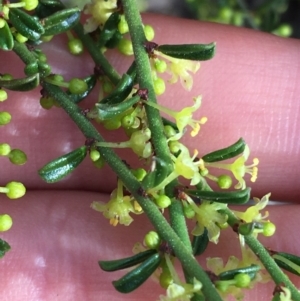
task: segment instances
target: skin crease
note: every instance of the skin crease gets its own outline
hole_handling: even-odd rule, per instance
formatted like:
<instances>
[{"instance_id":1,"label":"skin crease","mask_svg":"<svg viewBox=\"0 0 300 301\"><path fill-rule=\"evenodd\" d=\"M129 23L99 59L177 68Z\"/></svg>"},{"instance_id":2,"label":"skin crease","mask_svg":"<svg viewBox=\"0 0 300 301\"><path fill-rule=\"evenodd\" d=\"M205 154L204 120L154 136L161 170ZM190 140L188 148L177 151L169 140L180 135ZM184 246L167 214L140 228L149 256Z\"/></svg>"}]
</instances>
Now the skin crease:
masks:
<instances>
[{"instance_id":1,"label":"skin crease","mask_svg":"<svg viewBox=\"0 0 300 301\"><path fill-rule=\"evenodd\" d=\"M1 213L9 213L14 221L13 229L0 235L11 244L12 250L1 260L0 279L0 300L46 300L121 300L158 300L158 295L164 293L150 280L134 293L125 296L113 291L111 280L118 279L123 273L107 273L100 270L97 264L98 259L110 259L130 256L133 243L143 240L144 233L153 228L138 215L131 227L118 226L114 228L98 213L90 209L90 203L95 200L108 201L110 191L116 186L116 178L107 166L101 171L93 169L88 159L71 175L58 184L46 185L38 177L35 171L49 161L84 144L84 138L74 124L68 119L63 111L55 108L49 111L41 109L38 102L39 90L28 93L9 92L9 99L1 105L1 110L8 110L14 116L11 124L1 128L1 140L25 151L29 159L27 164L21 167L12 165L2 158L0 183L4 184L13 179L24 182L28 189L26 196L19 200L12 201L1 195ZM260 160L259 177L256 183L251 185L254 196L261 197L270 191L274 200L291 201L297 203L300 192L298 163L300 158L300 129L298 97L300 90L297 80L300 74L299 40L284 39L248 30L213 24L174 19L163 16L146 15L143 22L153 24L156 31L155 43L199 43L217 42L217 54L213 60L201 63L201 69L194 78L193 92L187 93L180 85L168 86L165 94L158 99L161 103L176 109L192 105L192 97L201 93L203 97L203 104L196 117L208 116L209 122L202 127L198 136L192 140L187 133L185 142L192 149L197 147L200 155L235 142L242 135L251 148L250 159L257 156ZM274 237L262 239L266 246L276 250L299 254L299 226L297 222L300 208L296 205L274 206L269 209L270 219L277 224L277 232ZM75 76L85 76L91 73L94 64L87 57L75 58L65 55L65 41L55 37L55 44L44 48L54 72L62 72L67 80ZM200 260L205 268L205 257L239 255L237 236L229 229L222 234L219 245L211 245ZM22 68L17 67L19 62L12 53L1 55L1 70L22 77ZM270 301L274 286L263 287L259 286L250 292L244 300ZM109 58L120 72L126 70L129 60L111 54ZM104 134L108 141L126 140L125 136L109 132ZM128 161L133 164L130 151L123 153ZM300 280L291 276L296 285L300 286ZM89 98L97 97L96 93Z\"/></svg>"}]
</instances>

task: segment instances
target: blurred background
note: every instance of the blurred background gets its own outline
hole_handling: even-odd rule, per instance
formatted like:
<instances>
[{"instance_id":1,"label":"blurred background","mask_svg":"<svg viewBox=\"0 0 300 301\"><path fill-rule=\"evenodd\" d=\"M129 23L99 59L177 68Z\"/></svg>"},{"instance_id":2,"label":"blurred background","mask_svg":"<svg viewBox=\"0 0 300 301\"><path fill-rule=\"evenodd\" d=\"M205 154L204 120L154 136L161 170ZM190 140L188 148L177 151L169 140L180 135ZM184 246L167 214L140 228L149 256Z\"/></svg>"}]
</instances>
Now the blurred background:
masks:
<instances>
[{"instance_id":1,"label":"blurred background","mask_svg":"<svg viewBox=\"0 0 300 301\"><path fill-rule=\"evenodd\" d=\"M143 11L153 12L193 19L203 20L252 28L263 31L270 32L285 37L289 37L300 38L300 0L139 0Z\"/></svg>"}]
</instances>

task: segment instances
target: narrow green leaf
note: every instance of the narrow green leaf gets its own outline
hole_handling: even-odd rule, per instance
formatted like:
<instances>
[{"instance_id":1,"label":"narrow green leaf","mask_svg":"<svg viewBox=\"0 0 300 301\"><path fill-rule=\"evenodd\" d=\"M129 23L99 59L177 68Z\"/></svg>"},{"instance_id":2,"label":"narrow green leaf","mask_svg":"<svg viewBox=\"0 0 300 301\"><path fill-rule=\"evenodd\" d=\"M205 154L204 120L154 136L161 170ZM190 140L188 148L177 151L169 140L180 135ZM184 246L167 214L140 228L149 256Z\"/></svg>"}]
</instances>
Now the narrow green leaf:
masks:
<instances>
[{"instance_id":1,"label":"narrow green leaf","mask_svg":"<svg viewBox=\"0 0 300 301\"><path fill-rule=\"evenodd\" d=\"M12 49L14 45L14 40L12 34L8 25L6 21L4 27L0 28L0 49L7 51L13 50Z\"/></svg>"},{"instance_id":2,"label":"narrow green leaf","mask_svg":"<svg viewBox=\"0 0 300 301\"><path fill-rule=\"evenodd\" d=\"M83 146L73 151L54 160L42 167L38 172L42 179L48 183L58 182L69 174L83 161L87 154L87 146Z\"/></svg>"},{"instance_id":3,"label":"narrow green leaf","mask_svg":"<svg viewBox=\"0 0 300 301\"><path fill-rule=\"evenodd\" d=\"M272 256L277 264L278 264L278 266L296 275L300 276L300 257L297 256L292 254L282 252L278 252L273 255Z\"/></svg>"},{"instance_id":4,"label":"narrow green leaf","mask_svg":"<svg viewBox=\"0 0 300 301\"><path fill-rule=\"evenodd\" d=\"M127 74L125 72L117 85L113 91L107 96L100 101L100 103L105 104L117 104L125 100L132 90L134 82L133 83L133 78L129 75Z\"/></svg>"},{"instance_id":5,"label":"narrow green leaf","mask_svg":"<svg viewBox=\"0 0 300 301\"><path fill-rule=\"evenodd\" d=\"M137 267L118 280L112 282L114 287L116 288L116 290L122 293L129 293L136 289L146 281L158 267L159 266L161 261L161 257L160 254L156 253L150 257L148 258L142 263Z\"/></svg>"},{"instance_id":6,"label":"narrow green leaf","mask_svg":"<svg viewBox=\"0 0 300 301\"><path fill-rule=\"evenodd\" d=\"M1 89L2 87L9 90L18 91L29 91L33 89L39 85L39 74L35 74L25 78L8 80L0 80L0 85Z\"/></svg>"},{"instance_id":7,"label":"narrow green leaf","mask_svg":"<svg viewBox=\"0 0 300 301\"><path fill-rule=\"evenodd\" d=\"M249 275L251 279L254 279L258 271L260 270L260 266L253 264L247 267L244 267L227 271L220 273L218 276L220 280L232 280L237 274L241 274L241 273Z\"/></svg>"},{"instance_id":8,"label":"narrow green leaf","mask_svg":"<svg viewBox=\"0 0 300 301\"><path fill-rule=\"evenodd\" d=\"M207 44L193 44L171 45L159 45L156 49L161 52L169 56L176 58L182 59L200 61L212 59L215 53L215 47L216 43L214 41L213 43Z\"/></svg>"},{"instance_id":9,"label":"narrow green leaf","mask_svg":"<svg viewBox=\"0 0 300 301\"><path fill-rule=\"evenodd\" d=\"M202 200L212 201L221 203L232 204L244 204L248 201L250 197L250 193L251 189L249 187L243 190L224 192L207 191L199 190L195 190L189 189L185 191L190 196L199 198Z\"/></svg>"},{"instance_id":10,"label":"narrow green leaf","mask_svg":"<svg viewBox=\"0 0 300 301\"><path fill-rule=\"evenodd\" d=\"M9 14L9 19L12 24L20 34L29 39L35 41L39 40L41 36L44 32L44 28L43 27L36 18L35 18L23 11L17 8L11 8Z\"/></svg>"},{"instance_id":11,"label":"narrow green leaf","mask_svg":"<svg viewBox=\"0 0 300 301\"><path fill-rule=\"evenodd\" d=\"M200 236L195 236L193 237L192 246L194 256L196 256L200 255L205 251L207 247L209 242L208 233L207 229L205 227L204 230L203 234L199 235Z\"/></svg>"},{"instance_id":12,"label":"narrow green leaf","mask_svg":"<svg viewBox=\"0 0 300 301\"><path fill-rule=\"evenodd\" d=\"M99 120L108 120L117 116L121 114L130 108L140 100L140 97L137 95L124 101L120 103L111 105L107 103L103 104L104 103L96 103L95 108L96 112L97 112Z\"/></svg>"},{"instance_id":13,"label":"narrow green leaf","mask_svg":"<svg viewBox=\"0 0 300 301\"><path fill-rule=\"evenodd\" d=\"M230 146L216 151L210 153L202 157L202 159L206 162L215 162L224 160L229 159L235 157L243 152L245 148L246 144L242 137L239 140Z\"/></svg>"},{"instance_id":14,"label":"narrow green leaf","mask_svg":"<svg viewBox=\"0 0 300 301\"><path fill-rule=\"evenodd\" d=\"M79 21L80 17L80 10L77 8L69 8L71 9L67 9L61 10L42 20L44 27L45 32L44 35L55 35L69 30L75 26Z\"/></svg>"},{"instance_id":15,"label":"narrow green leaf","mask_svg":"<svg viewBox=\"0 0 300 301\"><path fill-rule=\"evenodd\" d=\"M113 12L105 23L103 28L100 34L98 43L98 47L104 47L115 35L117 31L118 33L118 24L120 20L120 17L119 12Z\"/></svg>"},{"instance_id":16,"label":"narrow green leaf","mask_svg":"<svg viewBox=\"0 0 300 301\"><path fill-rule=\"evenodd\" d=\"M2 258L5 254L7 252L11 249L10 245L5 241L0 238L0 258Z\"/></svg>"},{"instance_id":17,"label":"narrow green leaf","mask_svg":"<svg viewBox=\"0 0 300 301\"><path fill-rule=\"evenodd\" d=\"M133 255L133 256L121 259L109 261L99 261L99 265L103 271L114 271L123 269L134 266L144 261L152 255L158 252L155 250L146 250L146 251Z\"/></svg>"}]
</instances>

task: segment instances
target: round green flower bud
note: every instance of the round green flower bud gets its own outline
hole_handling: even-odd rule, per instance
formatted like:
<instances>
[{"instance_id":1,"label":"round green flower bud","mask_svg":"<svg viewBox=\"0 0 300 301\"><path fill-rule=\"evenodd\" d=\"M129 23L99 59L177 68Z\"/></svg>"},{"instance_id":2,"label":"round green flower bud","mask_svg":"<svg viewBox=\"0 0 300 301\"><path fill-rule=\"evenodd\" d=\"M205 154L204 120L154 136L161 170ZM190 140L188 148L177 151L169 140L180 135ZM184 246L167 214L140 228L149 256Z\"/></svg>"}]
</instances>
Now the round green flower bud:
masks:
<instances>
[{"instance_id":1,"label":"round green flower bud","mask_svg":"<svg viewBox=\"0 0 300 301\"><path fill-rule=\"evenodd\" d=\"M46 76L50 75L51 71L51 69L50 65L44 62L40 61L39 61L38 65L38 69L42 77L43 75L43 77Z\"/></svg>"},{"instance_id":2,"label":"round green flower bud","mask_svg":"<svg viewBox=\"0 0 300 301\"><path fill-rule=\"evenodd\" d=\"M163 79L158 77L153 81L155 94L159 96L160 95L164 93L165 91L165 83Z\"/></svg>"},{"instance_id":3,"label":"round green flower bud","mask_svg":"<svg viewBox=\"0 0 300 301\"><path fill-rule=\"evenodd\" d=\"M107 120L103 122L103 126L107 129L109 130L113 130L117 129L121 127L121 121L118 119L109 119L111 120Z\"/></svg>"},{"instance_id":4,"label":"round green flower bud","mask_svg":"<svg viewBox=\"0 0 300 301\"><path fill-rule=\"evenodd\" d=\"M41 97L40 100L40 104L42 107L43 108L47 110L51 109L53 107L54 103L54 99L51 97Z\"/></svg>"},{"instance_id":5,"label":"round green flower bud","mask_svg":"<svg viewBox=\"0 0 300 301\"><path fill-rule=\"evenodd\" d=\"M173 136L177 134L177 131L170 125L165 125L164 128L164 132L167 138L173 137Z\"/></svg>"},{"instance_id":6,"label":"round green flower bud","mask_svg":"<svg viewBox=\"0 0 300 301\"><path fill-rule=\"evenodd\" d=\"M106 81L102 83L102 88L104 92L108 94L112 92L114 87L110 81Z\"/></svg>"},{"instance_id":7,"label":"round green flower bud","mask_svg":"<svg viewBox=\"0 0 300 301\"><path fill-rule=\"evenodd\" d=\"M231 8L229 7L222 7L219 11L218 16L222 22L223 23L229 24L232 16L233 14L233 12Z\"/></svg>"},{"instance_id":8,"label":"round green flower bud","mask_svg":"<svg viewBox=\"0 0 300 301\"><path fill-rule=\"evenodd\" d=\"M48 42L52 40L53 36L54 35L51 35L47 36L42 36L41 40L44 42Z\"/></svg>"},{"instance_id":9,"label":"round green flower bud","mask_svg":"<svg viewBox=\"0 0 300 301\"><path fill-rule=\"evenodd\" d=\"M23 8L28 11L35 9L38 5L38 0L22 0L21 3L22 1L25 5L24 4Z\"/></svg>"},{"instance_id":10,"label":"round green flower bud","mask_svg":"<svg viewBox=\"0 0 300 301\"><path fill-rule=\"evenodd\" d=\"M88 88L88 87L87 83L82 80L78 78L74 78L70 80L69 85L69 89L70 93L75 94L81 94L85 92Z\"/></svg>"},{"instance_id":11,"label":"round green flower bud","mask_svg":"<svg viewBox=\"0 0 300 301\"><path fill-rule=\"evenodd\" d=\"M128 24L126 20L125 21L125 16L123 15L122 14L118 25L118 29L121 34L124 34L128 32L129 30Z\"/></svg>"},{"instance_id":12,"label":"round green flower bud","mask_svg":"<svg viewBox=\"0 0 300 301\"><path fill-rule=\"evenodd\" d=\"M234 24L236 26L242 26L244 21L244 15L242 13L238 12L234 12L234 13L232 17L232 24Z\"/></svg>"},{"instance_id":13,"label":"round green flower bud","mask_svg":"<svg viewBox=\"0 0 300 301\"><path fill-rule=\"evenodd\" d=\"M24 36L19 33L18 32L15 36L16 40L20 43L24 43L28 41L28 38Z\"/></svg>"},{"instance_id":14,"label":"round green flower bud","mask_svg":"<svg viewBox=\"0 0 300 301\"><path fill-rule=\"evenodd\" d=\"M169 147L171 153L174 154L178 153L180 150L180 143L177 141L171 141L168 143Z\"/></svg>"},{"instance_id":15,"label":"round green flower bud","mask_svg":"<svg viewBox=\"0 0 300 301\"><path fill-rule=\"evenodd\" d=\"M132 127L133 123L134 125L135 120L135 116L134 116L130 114L125 116L121 119L121 122L123 128L128 128Z\"/></svg>"},{"instance_id":16,"label":"round green flower bud","mask_svg":"<svg viewBox=\"0 0 300 301\"><path fill-rule=\"evenodd\" d=\"M6 21L2 18L0 18L0 29L4 27L6 23Z\"/></svg>"},{"instance_id":17,"label":"round green flower bud","mask_svg":"<svg viewBox=\"0 0 300 301\"><path fill-rule=\"evenodd\" d=\"M235 285L240 288L244 288L248 287L251 281L251 277L248 274L244 273L239 273L241 274L237 274L234 278L235 282L236 281Z\"/></svg>"},{"instance_id":18,"label":"round green flower bud","mask_svg":"<svg viewBox=\"0 0 300 301\"><path fill-rule=\"evenodd\" d=\"M171 273L170 274L169 270L162 270L164 271L160 274L159 279L160 286L165 289L167 289L169 285L173 283L173 279Z\"/></svg>"},{"instance_id":19,"label":"round green flower bud","mask_svg":"<svg viewBox=\"0 0 300 301\"><path fill-rule=\"evenodd\" d=\"M155 33L155 32L152 26L150 25L145 25L144 27L144 31L146 38L148 41L152 41L154 39Z\"/></svg>"},{"instance_id":20,"label":"round green flower bud","mask_svg":"<svg viewBox=\"0 0 300 301\"><path fill-rule=\"evenodd\" d=\"M195 212L192 207L191 205L186 205L183 207L183 211L184 215L187 219L191 219L194 218L195 214Z\"/></svg>"},{"instance_id":21,"label":"round green flower bud","mask_svg":"<svg viewBox=\"0 0 300 301\"><path fill-rule=\"evenodd\" d=\"M157 232L153 231L151 231L145 235L144 240L144 244L150 249L154 249L158 248L158 247L160 243L160 238Z\"/></svg>"},{"instance_id":22,"label":"round green flower bud","mask_svg":"<svg viewBox=\"0 0 300 301\"><path fill-rule=\"evenodd\" d=\"M3 232L8 230L12 227L13 221L12 223L12 218L7 214L3 214L5 215L0 215L0 232Z\"/></svg>"},{"instance_id":23,"label":"round green flower bud","mask_svg":"<svg viewBox=\"0 0 300 301\"><path fill-rule=\"evenodd\" d=\"M276 229L275 223L274 225L273 223L268 221L263 224L263 231L262 233L263 235L268 237L271 236L275 233Z\"/></svg>"},{"instance_id":24,"label":"round green flower bud","mask_svg":"<svg viewBox=\"0 0 300 301\"><path fill-rule=\"evenodd\" d=\"M161 73L165 72L167 68L167 64L166 62L162 60L156 59L154 63L154 67L157 72Z\"/></svg>"},{"instance_id":25,"label":"round green flower bud","mask_svg":"<svg viewBox=\"0 0 300 301\"><path fill-rule=\"evenodd\" d=\"M0 76L1 80L12 80L13 78L14 77L10 74L6 73L7 74L3 74ZM1 88L0 90L1 92Z\"/></svg>"},{"instance_id":26,"label":"round green flower bud","mask_svg":"<svg viewBox=\"0 0 300 301\"><path fill-rule=\"evenodd\" d=\"M11 114L5 111L1 112L0 113L0 127L1 125L5 125L9 123L10 123L11 119Z\"/></svg>"},{"instance_id":27,"label":"round green flower bud","mask_svg":"<svg viewBox=\"0 0 300 301\"><path fill-rule=\"evenodd\" d=\"M51 79L54 81L59 82L64 82L64 77L60 74L53 74L55 75L51 75Z\"/></svg>"},{"instance_id":28,"label":"round green flower bud","mask_svg":"<svg viewBox=\"0 0 300 301\"><path fill-rule=\"evenodd\" d=\"M133 51L132 42L129 40L124 38L122 39L121 39L118 45L118 50L123 54L128 56L133 55Z\"/></svg>"},{"instance_id":29,"label":"round green flower bud","mask_svg":"<svg viewBox=\"0 0 300 301\"><path fill-rule=\"evenodd\" d=\"M277 28L276 32L279 36L284 37L290 37L292 35L293 31L292 27L288 24L282 24L278 27L280 28Z\"/></svg>"},{"instance_id":30,"label":"round green flower bud","mask_svg":"<svg viewBox=\"0 0 300 301\"><path fill-rule=\"evenodd\" d=\"M1 143L3 144L0 144L0 155L2 156L6 156L10 153L11 149L9 144L5 143Z\"/></svg>"},{"instance_id":31,"label":"round green flower bud","mask_svg":"<svg viewBox=\"0 0 300 301\"><path fill-rule=\"evenodd\" d=\"M24 73L27 75L32 75L38 73L38 65L37 61L34 62L29 64L24 67Z\"/></svg>"},{"instance_id":32,"label":"round green flower bud","mask_svg":"<svg viewBox=\"0 0 300 301\"><path fill-rule=\"evenodd\" d=\"M105 165L105 161L103 157L101 155L100 158L98 160L94 161L93 160L93 165L97 168L101 169Z\"/></svg>"},{"instance_id":33,"label":"round green flower bud","mask_svg":"<svg viewBox=\"0 0 300 301\"><path fill-rule=\"evenodd\" d=\"M218 183L217 181L218 186L222 189L226 189L230 188L232 184L232 180L230 176L228 175L222 175L218 177Z\"/></svg>"},{"instance_id":34,"label":"round green flower bud","mask_svg":"<svg viewBox=\"0 0 300 301\"><path fill-rule=\"evenodd\" d=\"M18 149L15 149L11 150L8 156L9 156L9 160L12 161L10 162L16 165L22 165L26 163L27 161L27 156L22 150Z\"/></svg>"},{"instance_id":35,"label":"round green flower bud","mask_svg":"<svg viewBox=\"0 0 300 301\"><path fill-rule=\"evenodd\" d=\"M158 207L163 209L169 207L171 203L171 199L168 196L164 195L160 195L159 197L155 199L155 201Z\"/></svg>"},{"instance_id":36,"label":"round green flower bud","mask_svg":"<svg viewBox=\"0 0 300 301\"><path fill-rule=\"evenodd\" d=\"M7 97L7 92L5 90L1 89L0 90L0 102L2 102L6 100L8 96Z\"/></svg>"},{"instance_id":37,"label":"round green flower bud","mask_svg":"<svg viewBox=\"0 0 300 301\"><path fill-rule=\"evenodd\" d=\"M39 63L40 62L46 63L47 61L47 57L44 53L39 53L38 56Z\"/></svg>"},{"instance_id":38,"label":"round green flower bud","mask_svg":"<svg viewBox=\"0 0 300 301\"><path fill-rule=\"evenodd\" d=\"M142 181L147 174L146 170L142 168L139 168L131 170L132 173L138 181Z\"/></svg>"},{"instance_id":39,"label":"round green flower bud","mask_svg":"<svg viewBox=\"0 0 300 301\"><path fill-rule=\"evenodd\" d=\"M6 192L7 197L11 199L15 199L20 198L25 195L26 191L26 190L25 186L21 183L20 182L16 182L12 181L7 184L6 187L8 190L8 192Z\"/></svg>"},{"instance_id":40,"label":"round green flower bud","mask_svg":"<svg viewBox=\"0 0 300 301\"><path fill-rule=\"evenodd\" d=\"M94 149L95 150L91 150L89 156L90 154L90 159L94 162L98 160L100 158L100 154L99 151L98 151Z\"/></svg>"},{"instance_id":41,"label":"round green flower bud","mask_svg":"<svg viewBox=\"0 0 300 301\"><path fill-rule=\"evenodd\" d=\"M84 48L81 40L79 39L73 39L68 42L68 47L71 54L76 55L81 55L79 54L83 53Z\"/></svg>"}]
</instances>

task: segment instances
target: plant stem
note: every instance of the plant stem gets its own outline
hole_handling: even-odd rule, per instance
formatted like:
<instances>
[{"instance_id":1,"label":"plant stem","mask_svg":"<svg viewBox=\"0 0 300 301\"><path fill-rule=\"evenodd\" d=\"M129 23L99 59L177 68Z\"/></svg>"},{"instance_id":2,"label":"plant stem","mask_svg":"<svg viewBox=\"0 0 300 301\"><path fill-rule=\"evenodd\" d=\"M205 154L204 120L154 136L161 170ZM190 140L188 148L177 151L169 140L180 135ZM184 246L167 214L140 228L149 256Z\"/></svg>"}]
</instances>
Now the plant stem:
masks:
<instances>
[{"instance_id":1,"label":"plant stem","mask_svg":"<svg viewBox=\"0 0 300 301\"><path fill-rule=\"evenodd\" d=\"M121 78L120 76L107 60L106 58L99 49L95 46L94 42L91 37L87 34L84 33L83 26L79 23L73 28L77 35L79 37L83 44L87 49L96 64L100 66L105 74L110 79L112 83L116 85L119 81Z\"/></svg>"},{"instance_id":2,"label":"plant stem","mask_svg":"<svg viewBox=\"0 0 300 301\"><path fill-rule=\"evenodd\" d=\"M203 286L202 291L207 301L222 301L222 300L205 271L201 268L196 260L177 235L163 216L155 204L148 198L143 196L144 192L143 188L124 163L110 148L100 147L96 147L105 160L121 180L128 190L138 202L147 216L154 226L162 239L168 242L177 257L181 262L188 274L199 280ZM77 125L86 138L90 138L100 142L105 142L101 135L85 116L81 113L81 109L69 99L68 95L58 87L46 82L42 82L42 86L49 95L55 98L60 105Z\"/></svg>"},{"instance_id":3,"label":"plant stem","mask_svg":"<svg viewBox=\"0 0 300 301\"><path fill-rule=\"evenodd\" d=\"M33 63L37 61L37 59L33 53L28 49L24 43L19 43L18 41L14 40L14 42L13 51L20 57L23 62L27 65L31 63Z\"/></svg>"},{"instance_id":4,"label":"plant stem","mask_svg":"<svg viewBox=\"0 0 300 301\"><path fill-rule=\"evenodd\" d=\"M128 24L131 37L137 70L137 75L139 87L148 90L148 101L151 102L157 103L156 96L154 90L152 78L151 74L152 74L148 55L144 47L146 40L142 24L141 18L136 1L134 0L125 0L127 1L122 1L126 20ZM166 163L168 173L173 169L166 138L163 131L163 126L162 119L158 110L149 106L145 106L149 126L152 136L151 140L157 157ZM162 168L166 171L166 166Z\"/></svg>"},{"instance_id":5,"label":"plant stem","mask_svg":"<svg viewBox=\"0 0 300 301\"><path fill-rule=\"evenodd\" d=\"M283 285L288 288L291 292L292 298L294 300L300 300L300 293L298 290L284 273L278 266L267 250L265 248L258 240L258 239L250 235L244 236L244 238L246 243L254 253L258 257L277 285ZM223 210L224 213L228 215L228 223L233 226L241 222L240 221L229 208Z\"/></svg>"}]
</instances>

